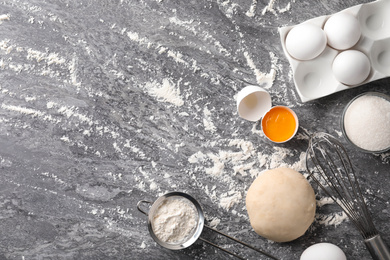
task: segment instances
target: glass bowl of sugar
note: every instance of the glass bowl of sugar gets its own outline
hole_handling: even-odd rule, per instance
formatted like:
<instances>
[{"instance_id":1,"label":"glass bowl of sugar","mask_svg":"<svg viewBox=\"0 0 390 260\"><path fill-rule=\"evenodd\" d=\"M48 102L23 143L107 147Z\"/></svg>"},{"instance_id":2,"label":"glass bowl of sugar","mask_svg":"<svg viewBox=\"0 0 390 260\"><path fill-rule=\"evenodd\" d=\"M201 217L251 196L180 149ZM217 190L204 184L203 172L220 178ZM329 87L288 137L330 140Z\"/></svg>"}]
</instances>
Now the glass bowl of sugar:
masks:
<instances>
[{"instance_id":1,"label":"glass bowl of sugar","mask_svg":"<svg viewBox=\"0 0 390 260\"><path fill-rule=\"evenodd\" d=\"M348 142L350 143L360 151L368 153L380 153L388 151L390 148L390 96L379 92L366 92L355 97L348 103L343 112L341 120L341 126L343 134Z\"/></svg>"}]
</instances>

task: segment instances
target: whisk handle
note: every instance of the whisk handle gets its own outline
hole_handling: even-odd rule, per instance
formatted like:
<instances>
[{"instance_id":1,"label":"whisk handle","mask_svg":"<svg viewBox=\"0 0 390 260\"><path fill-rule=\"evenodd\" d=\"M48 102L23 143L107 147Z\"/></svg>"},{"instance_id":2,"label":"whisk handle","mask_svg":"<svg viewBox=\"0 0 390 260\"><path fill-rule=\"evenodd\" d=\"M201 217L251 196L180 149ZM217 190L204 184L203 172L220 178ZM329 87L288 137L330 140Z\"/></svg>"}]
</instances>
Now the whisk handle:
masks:
<instances>
[{"instance_id":1,"label":"whisk handle","mask_svg":"<svg viewBox=\"0 0 390 260\"><path fill-rule=\"evenodd\" d=\"M365 240L365 244L371 255L374 260L390 260L390 251L389 249L382 239L380 235L377 235L373 237Z\"/></svg>"}]
</instances>

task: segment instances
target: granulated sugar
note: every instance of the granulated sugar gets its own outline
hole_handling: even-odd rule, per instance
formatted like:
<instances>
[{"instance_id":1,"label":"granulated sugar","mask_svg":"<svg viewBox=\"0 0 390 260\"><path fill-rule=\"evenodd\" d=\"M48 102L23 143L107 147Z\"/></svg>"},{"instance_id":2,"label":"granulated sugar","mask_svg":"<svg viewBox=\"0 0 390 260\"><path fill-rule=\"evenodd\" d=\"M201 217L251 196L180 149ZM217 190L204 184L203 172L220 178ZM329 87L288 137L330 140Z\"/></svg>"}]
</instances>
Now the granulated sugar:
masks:
<instances>
[{"instance_id":1,"label":"granulated sugar","mask_svg":"<svg viewBox=\"0 0 390 260\"><path fill-rule=\"evenodd\" d=\"M364 95L353 101L347 109L344 116L344 127L346 134L352 143L365 150L372 151L379 151L390 147L390 102L381 97L372 95Z\"/></svg>"}]
</instances>

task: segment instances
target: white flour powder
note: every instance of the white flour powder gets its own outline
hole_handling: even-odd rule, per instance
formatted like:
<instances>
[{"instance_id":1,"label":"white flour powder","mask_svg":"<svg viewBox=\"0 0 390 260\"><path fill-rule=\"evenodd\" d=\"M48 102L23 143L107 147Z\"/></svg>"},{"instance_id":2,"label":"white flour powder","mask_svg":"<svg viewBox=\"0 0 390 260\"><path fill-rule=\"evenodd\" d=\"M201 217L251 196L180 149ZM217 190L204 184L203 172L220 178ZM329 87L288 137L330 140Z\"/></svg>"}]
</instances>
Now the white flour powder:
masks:
<instances>
[{"instance_id":1,"label":"white flour powder","mask_svg":"<svg viewBox=\"0 0 390 260\"><path fill-rule=\"evenodd\" d=\"M181 243L185 241L194 232L198 222L198 217L197 210L193 204L189 200L185 198L176 196L172 196L163 201L159 206L156 211L153 217L152 222L152 228L156 236L162 241L169 243Z\"/></svg>"}]
</instances>

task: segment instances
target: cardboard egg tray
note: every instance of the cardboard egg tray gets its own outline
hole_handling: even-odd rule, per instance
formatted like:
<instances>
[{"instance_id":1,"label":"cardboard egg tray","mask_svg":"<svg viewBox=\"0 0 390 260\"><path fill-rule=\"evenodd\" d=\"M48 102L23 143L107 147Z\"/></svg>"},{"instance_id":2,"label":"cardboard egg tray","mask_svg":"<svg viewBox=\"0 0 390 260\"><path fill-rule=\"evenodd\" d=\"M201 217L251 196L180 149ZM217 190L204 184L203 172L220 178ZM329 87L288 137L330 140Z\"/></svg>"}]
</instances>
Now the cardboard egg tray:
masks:
<instances>
[{"instance_id":1,"label":"cardboard egg tray","mask_svg":"<svg viewBox=\"0 0 390 260\"><path fill-rule=\"evenodd\" d=\"M279 28L279 32L283 49L292 69L294 83L302 102L305 102L316 99L344 90L356 87L383 78L390 76L390 0L378 0L370 3L358 5L345 9L340 12L346 12L356 17L359 22L361 31L361 36L358 42L348 50L357 50L362 52L369 58L371 65L371 70L369 75L362 83L355 85L346 85L338 81L333 74L332 67L333 60L341 51L333 48L327 45L322 53L312 60L303 61L294 59L288 52L286 48L285 41L287 35L294 26L290 26ZM332 15L328 15L310 19L303 23L310 23L323 28L326 22Z\"/></svg>"}]
</instances>

